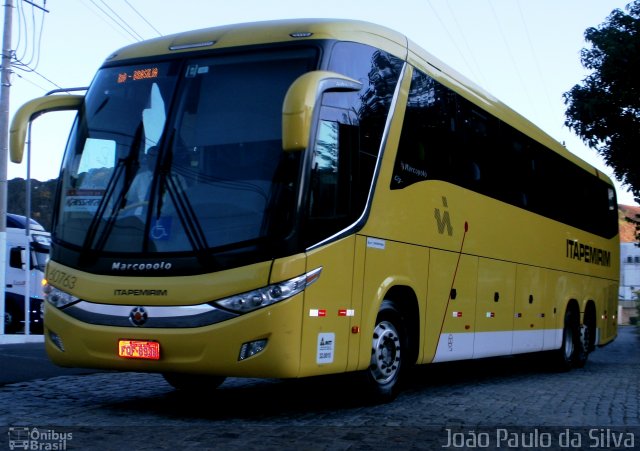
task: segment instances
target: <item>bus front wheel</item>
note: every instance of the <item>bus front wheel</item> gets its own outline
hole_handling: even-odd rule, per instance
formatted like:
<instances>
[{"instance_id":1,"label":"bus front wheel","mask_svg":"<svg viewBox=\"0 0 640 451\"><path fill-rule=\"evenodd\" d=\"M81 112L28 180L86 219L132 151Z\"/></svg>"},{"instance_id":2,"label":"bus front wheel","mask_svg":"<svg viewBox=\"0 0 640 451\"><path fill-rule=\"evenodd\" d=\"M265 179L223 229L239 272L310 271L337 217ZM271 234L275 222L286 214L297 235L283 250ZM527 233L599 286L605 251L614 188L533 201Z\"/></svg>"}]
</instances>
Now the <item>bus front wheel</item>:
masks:
<instances>
[{"instance_id":1,"label":"bus front wheel","mask_svg":"<svg viewBox=\"0 0 640 451\"><path fill-rule=\"evenodd\" d=\"M392 400L396 397L399 390L399 385L404 369L403 352L407 351L407 337L400 313L391 302L385 301L382 306L377 316L372 339L370 367L365 371L366 386L376 402L387 402Z\"/></svg>"}]
</instances>

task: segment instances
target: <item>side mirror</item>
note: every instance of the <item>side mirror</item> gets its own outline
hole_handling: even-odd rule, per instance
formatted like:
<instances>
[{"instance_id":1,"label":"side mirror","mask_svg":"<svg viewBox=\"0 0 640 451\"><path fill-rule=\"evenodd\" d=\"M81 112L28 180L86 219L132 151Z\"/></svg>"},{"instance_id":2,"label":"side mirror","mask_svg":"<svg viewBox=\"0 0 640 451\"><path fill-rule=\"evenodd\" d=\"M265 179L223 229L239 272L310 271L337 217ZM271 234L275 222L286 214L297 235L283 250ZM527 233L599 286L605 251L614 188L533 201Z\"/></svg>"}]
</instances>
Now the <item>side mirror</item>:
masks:
<instances>
[{"instance_id":1,"label":"side mirror","mask_svg":"<svg viewBox=\"0 0 640 451\"><path fill-rule=\"evenodd\" d=\"M350 92L359 91L362 87L362 83L338 73L327 71L312 71L301 76L292 83L287 92L283 103L282 128L283 151L295 151L304 150L308 145L315 107L322 94L326 92L337 91Z\"/></svg>"},{"instance_id":2,"label":"side mirror","mask_svg":"<svg viewBox=\"0 0 640 451\"><path fill-rule=\"evenodd\" d=\"M52 111L78 110L84 99L84 96L78 95L53 95L34 99L26 103L18 109L14 116L11 124L9 133L10 147L10 157L12 162L21 164L23 156L27 130L30 122L40 115Z\"/></svg>"}]
</instances>

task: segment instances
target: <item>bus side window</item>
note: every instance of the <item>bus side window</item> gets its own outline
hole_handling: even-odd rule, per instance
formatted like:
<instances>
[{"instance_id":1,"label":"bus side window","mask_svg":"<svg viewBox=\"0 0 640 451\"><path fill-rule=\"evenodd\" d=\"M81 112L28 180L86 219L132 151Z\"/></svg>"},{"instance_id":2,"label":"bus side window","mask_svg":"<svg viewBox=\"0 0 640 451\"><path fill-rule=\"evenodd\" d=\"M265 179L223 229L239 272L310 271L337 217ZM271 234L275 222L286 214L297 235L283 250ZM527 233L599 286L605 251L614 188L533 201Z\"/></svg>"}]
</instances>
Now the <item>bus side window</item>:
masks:
<instances>
[{"instance_id":1,"label":"bus side window","mask_svg":"<svg viewBox=\"0 0 640 451\"><path fill-rule=\"evenodd\" d=\"M403 189L413 184L428 180L437 180L450 181L459 176L461 171L460 158L459 128L456 115L457 103L456 96L432 78L418 70L414 70L393 175L390 186L392 190ZM475 177L480 178L479 169L475 169ZM472 166L464 168L466 172L472 172Z\"/></svg>"},{"instance_id":2,"label":"bus side window","mask_svg":"<svg viewBox=\"0 0 640 451\"><path fill-rule=\"evenodd\" d=\"M338 194L339 168L338 153L339 149L338 144L338 125L336 122L321 120L319 124L312 165L311 189L310 202L310 217L331 217L338 214Z\"/></svg>"},{"instance_id":3,"label":"bus side window","mask_svg":"<svg viewBox=\"0 0 640 451\"><path fill-rule=\"evenodd\" d=\"M357 143L360 127L335 120L320 119L318 127L312 160L308 202L308 220L307 244L311 245L338 232L354 222L361 213L365 203L371 181L372 169L368 169L367 155L358 151Z\"/></svg>"}]
</instances>

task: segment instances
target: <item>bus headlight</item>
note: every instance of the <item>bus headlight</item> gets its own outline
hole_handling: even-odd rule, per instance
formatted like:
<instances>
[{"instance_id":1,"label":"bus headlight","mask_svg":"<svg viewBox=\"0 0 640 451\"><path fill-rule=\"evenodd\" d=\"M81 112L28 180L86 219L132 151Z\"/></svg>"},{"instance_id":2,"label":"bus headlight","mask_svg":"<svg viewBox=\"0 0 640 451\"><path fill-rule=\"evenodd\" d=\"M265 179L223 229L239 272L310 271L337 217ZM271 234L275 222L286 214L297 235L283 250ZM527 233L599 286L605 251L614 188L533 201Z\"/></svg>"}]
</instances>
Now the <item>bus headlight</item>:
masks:
<instances>
[{"instance_id":1,"label":"bus headlight","mask_svg":"<svg viewBox=\"0 0 640 451\"><path fill-rule=\"evenodd\" d=\"M287 299L301 292L319 278L322 267L316 269L298 277L262 288L213 302L223 308L238 313L247 313L254 310L268 306Z\"/></svg>"},{"instance_id":2,"label":"bus headlight","mask_svg":"<svg viewBox=\"0 0 640 451\"><path fill-rule=\"evenodd\" d=\"M52 305L58 308L63 308L71 304L78 302L80 299L77 297L58 289L47 283L43 282L44 299Z\"/></svg>"}]
</instances>

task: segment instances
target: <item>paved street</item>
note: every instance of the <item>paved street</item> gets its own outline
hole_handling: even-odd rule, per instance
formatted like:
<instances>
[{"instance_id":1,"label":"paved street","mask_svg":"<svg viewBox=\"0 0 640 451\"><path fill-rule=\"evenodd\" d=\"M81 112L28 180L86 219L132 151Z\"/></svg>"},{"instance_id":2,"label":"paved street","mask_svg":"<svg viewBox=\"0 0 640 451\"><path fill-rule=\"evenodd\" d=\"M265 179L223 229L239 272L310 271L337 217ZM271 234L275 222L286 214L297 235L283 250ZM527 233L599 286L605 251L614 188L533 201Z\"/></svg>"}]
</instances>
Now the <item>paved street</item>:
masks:
<instances>
[{"instance_id":1,"label":"paved street","mask_svg":"<svg viewBox=\"0 0 640 451\"><path fill-rule=\"evenodd\" d=\"M382 405L367 405L351 396L355 388L346 378L325 378L296 381L229 379L216 391L210 394L188 395L174 391L159 375L132 373L100 373L60 376L0 386L0 450L23 444L20 439L27 436L41 445L39 449L81 449L223 449L262 450L441 449L452 439L450 448L555 449L617 449L640 448L640 336L635 328L622 326L618 340L593 354L585 368L567 373L554 373L545 368L540 358L520 357L427 366L417 370L406 388L394 403ZM5 352L0 352L2 368L10 365Z\"/></svg>"},{"instance_id":2,"label":"paved street","mask_svg":"<svg viewBox=\"0 0 640 451\"><path fill-rule=\"evenodd\" d=\"M62 368L55 365L49 360L44 349L43 343L27 343L18 345L0 345L0 382L0 386L11 383L50 378L55 376L81 374L95 373L95 370L91 370L75 368Z\"/></svg>"}]
</instances>

